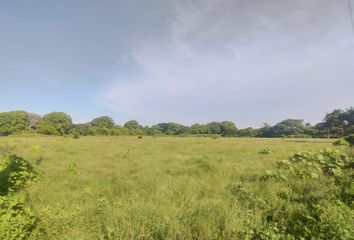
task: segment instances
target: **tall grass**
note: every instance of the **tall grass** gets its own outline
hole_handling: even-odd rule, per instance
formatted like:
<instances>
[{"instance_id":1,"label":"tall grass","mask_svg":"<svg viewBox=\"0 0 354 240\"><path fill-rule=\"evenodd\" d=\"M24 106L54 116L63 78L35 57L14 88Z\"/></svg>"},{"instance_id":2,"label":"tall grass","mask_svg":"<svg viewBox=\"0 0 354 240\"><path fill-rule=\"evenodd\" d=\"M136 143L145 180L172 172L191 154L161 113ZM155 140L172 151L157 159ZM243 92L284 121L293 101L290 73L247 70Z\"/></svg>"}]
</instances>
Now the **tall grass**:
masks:
<instances>
[{"instance_id":1,"label":"tall grass","mask_svg":"<svg viewBox=\"0 0 354 240\"><path fill-rule=\"evenodd\" d=\"M262 139L214 138L146 137L140 139L133 137L82 137L78 139L59 137L40 137L12 137L0 138L0 148L4 153L8 149L28 160L43 173L39 182L25 189L28 205L40 220L35 231L31 234L32 239L233 239L237 238L249 216L244 207L233 195L229 188L230 184L241 181L251 190L257 190L254 183L266 170L275 166L275 162L287 158L291 153L309 150L317 150L331 146L331 141L314 139ZM270 154L261 154L262 149L271 149Z\"/></svg>"}]
</instances>

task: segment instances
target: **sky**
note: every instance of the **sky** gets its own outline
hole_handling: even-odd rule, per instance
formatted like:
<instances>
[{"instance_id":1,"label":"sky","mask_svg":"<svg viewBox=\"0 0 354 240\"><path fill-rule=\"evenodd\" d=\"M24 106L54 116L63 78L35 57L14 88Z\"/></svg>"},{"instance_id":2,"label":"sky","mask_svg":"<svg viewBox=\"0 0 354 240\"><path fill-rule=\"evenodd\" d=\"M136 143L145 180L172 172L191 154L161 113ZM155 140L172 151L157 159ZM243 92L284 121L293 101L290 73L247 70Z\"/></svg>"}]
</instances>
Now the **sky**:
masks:
<instances>
[{"instance_id":1,"label":"sky","mask_svg":"<svg viewBox=\"0 0 354 240\"><path fill-rule=\"evenodd\" d=\"M77 122L87 122L98 116L109 115L119 124L135 118L143 125L150 125L162 122L176 122L188 125L195 123L228 120L235 122L238 127L260 126L265 122L273 124L288 118L304 119L311 123L320 122L326 113L336 108L344 109L354 105L354 34L352 30L347 0L141 0L0 0L0 112L20 109L41 114L56 111L66 112Z\"/></svg>"}]
</instances>

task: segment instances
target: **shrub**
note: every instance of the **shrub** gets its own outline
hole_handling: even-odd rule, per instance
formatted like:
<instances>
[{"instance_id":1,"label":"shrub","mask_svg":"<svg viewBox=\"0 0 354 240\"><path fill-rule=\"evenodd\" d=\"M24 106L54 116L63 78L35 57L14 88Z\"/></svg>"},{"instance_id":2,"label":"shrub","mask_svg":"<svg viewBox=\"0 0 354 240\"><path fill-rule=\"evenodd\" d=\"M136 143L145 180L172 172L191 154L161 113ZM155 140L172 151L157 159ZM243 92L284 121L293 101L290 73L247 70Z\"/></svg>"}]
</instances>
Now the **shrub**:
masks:
<instances>
[{"instance_id":1,"label":"shrub","mask_svg":"<svg viewBox=\"0 0 354 240\"><path fill-rule=\"evenodd\" d=\"M28 162L22 158L15 155L10 155L0 160L0 234L0 239L7 240L21 240L28 239L31 233L35 227L37 222L37 219L30 209L25 207L25 202L24 198L15 193L22 189L36 179L37 174L33 169L29 162Z\"/></svg>"},{"instance_id":2,"label":"shrub","mask_svg":"<svg viewBox=\"0 0 354 240\"><path fill-rule=\"evenodd\" d=\"M27 186L28 184L36 179L37 174L30 163L24 159L18 156L14 155L10 155L0 160L0 195L5 195L9 193L16 192Z\"/></svg>"},{"instance_id":3,"label":"shrub","mask_svg":"<svg viewBox=\"0 0 354 240\"><path fill-rule=\"evenodd\" d=\"M25 207L23 198L17 197L8 197L0 196L0 239L7 240L19 240L28 239L31 233L35 227L37 222L37 219L31 211L31 210Z\"/></svg>"},{"instance_id":4,"label":"shrub","mask_svg":"<svg viewBox=\"0 0 354 240\"><path fill-rule=\"evenodd\" d=\"M241 239L337 239L350 240L354 234L353 224L354 214L353 210L354 188L354 178L352 174L353 158L342 153L337 149L326 149L319 152L304 152L295 154L287 160L280 161L274 170L268 170L261 180L260 188L266 192L266 197L261 198L259 192L252 192L239 183L228 186L230 192L243 202L252 216L259 216L246 220L244 233L241 233Z\"/></svg>"},{"instance_id":5,"label":"shrub","mask_svg":"<svg viewBox=\"0 0 354 240\"><path fill-rule=\"evenodd\" d=\"M354 144L354 134L350 134L352 135L349 135L344 138L350 145L351 146L353 146Z\"/></svg>"},{"instance_id":6,"label":"shrub","mask_svg":"<svg viewBox=\"0 0 354 240\"><path fill-rule=\"evenodd\" d=\"M333 146L349 146L349 143L344 139L340 139L332 143Z\"/></svg>"}]
</instances>

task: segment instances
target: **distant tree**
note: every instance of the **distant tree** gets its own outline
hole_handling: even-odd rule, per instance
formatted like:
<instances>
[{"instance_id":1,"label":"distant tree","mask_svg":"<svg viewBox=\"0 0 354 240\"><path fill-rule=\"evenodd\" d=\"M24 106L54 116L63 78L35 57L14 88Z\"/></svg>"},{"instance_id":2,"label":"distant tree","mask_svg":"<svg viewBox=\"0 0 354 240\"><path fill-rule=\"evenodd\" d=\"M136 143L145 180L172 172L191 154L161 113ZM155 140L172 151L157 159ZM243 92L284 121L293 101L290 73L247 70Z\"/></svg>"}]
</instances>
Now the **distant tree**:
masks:
<instances>
[{"instance_id":1,"label":"distant tree","mask_svg":"<svg viewBox=\"0 0 354 240\"><path fill-rule=\"evenodd\" d=\"M256 129L251 128L253 127L249 127L247 128L238 130L237 135L240 137L256 137L258 133L258 130Z\"/></svg>"},{"instance_id":2,"label":"distant tree","mask_svg":"<svg viewBox=\"0 0 354 240\"><path fill-rule=\"evenodd\" d=\"M6 136L15 133L19 133L24 130L26 129L29 124L29 120L28 113L24 111L12 111L10 112L6 112L0 113L0 136Z\"/></svg>"},{"instance_id":3,"label":"distant tree","mask_svg":"<svg viewBox=\"0 0 354 240\"><path fill-rule=\"evenodd\" d=\"M42 119L40 115L35 113L28 113L28 117L29 121L28 123L29 127L28 125L29 128L34 130L36 129L38 124L41 120Z\"/></svg>"},{"instance_id":4,"label":"distant tree","mask_svg":"<svg viewBox=\"0 0 354 240\"><path fill-rule=\"evenodd\" d=\"M222 136L236 136L237 134L237 129L234 123L229 121L224 121L220 123L220 131L222 132L220 132Z\"/></svg>"},{"instance_id":5,"label":"distant tree","mask_svg":"<svg viewBox=\"0 0 354 240\"><path fill-rule=\"evenodd\" d=\"M341 136L342 138L344 134L345 122L345 113L343 110L339 109L335 109L330 113L326 114L325 118L324 119L324 126L328 133L328 135L329 135L331 131L336 137Z\"/></svg>"},{"instance_id":6,"label":"distant tree","mask_svg":"<svg viewBox=\"0 0 354 240\"><path fill-rule=\"evenodd\" d=\"M90 123L90 125L94 127L103 128L111 129L112 128L115 126L115 122L114 121L111 117L107 116L103 116L93 119Z\"/></svg>"},{"instance_id":7,"label":"distant tree","mask_svg":"<svg viewBox=\"0 0 354 240\"><path fill-rule=\"evenodd\" d=\"M271 125L267 123L263 123L263 127L259 129L257 136L259 137L263 137L265 138L270 137L274 137L274 133Z\"/></svg>"},{"instance_id":8,"label":"distant tree","mask_svg":"<svg viewBox=\"0 0 354 240\"><path fill-rule=\"evenodd\" d=\"M124 125L124 127L130 130L135 130L140 129L143 127L138 123L139 122L135 120L131 120L127 122Z\"/></svg>"},{"instance_id":9,"label":"distant tree","mask_svg":"<svg viewBox=\"0 0 354 240\"><path fill-rule=\"evenodd\" d=\"M173 123L172 122L168 123L160 123L156 125L163 134L170 135L177 135L186 134L188 130L188 127L185 126L177 123Z\"/></svg>"},{"instance_id":10,"label":"distant tree","mask_svg":"<svg viewBox=\"0 0 354 240\"><path fill-rule=\"evenodd\" d=\"M207 124L208 132L210 134L221 134L221 124L218 122L212 122Z\"/></svg>"},{"instance_id":11,"label":"distant tree","mask_svg":"<svg viewBox=\"0 0 354 240\"><path fill-rule=\"evenodd\" d=\"M90 135L90 125L87 123L82 123L78 124L74 124L72 130L74 134L79 134L77 135L85 136Z\"/></svg>"},{"instance_id":12,"label":"distant tree","mask_svg":"<svg viewBox=\"0 0 354 240\"><path fill-rule=\"evenodd\" d=\"M273 136L279 137L282 136L296 135L303 134L305 129L304 120L298 119L287 119L278 123L272 128Z\"/></svg>"},{"instance_id":13,"label":"distant tree","mask_svg":"<svg viewBox=\"0 0 354 240\"><path fill-rule=\"evenodd\" d=\"M139 121L134 120L130 120L124 124L123 128L127 129L129 133L129 135L145 135L147 134L144 128L137 122Z\"/></svg>"},{"instance_id":14,"label":"distant tree","mask_svg":"<svg viewBox=\"0 0 354 240\"><path fill-rule=\"evenodd\" d=\"M190 133L193 134L208 134L208 129L207 125L203 124L195 124L191 126L189 130Z\"/></svg>"},{"instance_id":15,"label":"distant tree","mask_svg":"<svg viewBox=\"0 0 354 240\"><path fill-rule=\"evenodd\" d=\"M145 129L146 133L149 135L159 135L163 134L161 130L158 126L154 125L154 126L149 127Z\"/></svg>"},{"instance_id":16,"label":"distant tree","mask_svg":"<svg viewBox=\"0 0 354 240\"><path fill-rule=\"evenodd\" d=\"M90 135L117 135L117 132L115 128L115 123L113 119L111 117L107 116L103 116L93 119L89 124L89 128L88 130Z\"/></svg>"},{"instance_id":17,"label":"distant tree","mask_svg":"<svg viewBox=\"0 0 354 240\"><path fill-rule=\"evenodd\" d=\"M37 130L39 133L47 135L65 135L69 133L72 127L72 120L70 116L65 113L61 112L54 112L44 115L40 122L38 123Z\"/></svg>"}]
</instances>

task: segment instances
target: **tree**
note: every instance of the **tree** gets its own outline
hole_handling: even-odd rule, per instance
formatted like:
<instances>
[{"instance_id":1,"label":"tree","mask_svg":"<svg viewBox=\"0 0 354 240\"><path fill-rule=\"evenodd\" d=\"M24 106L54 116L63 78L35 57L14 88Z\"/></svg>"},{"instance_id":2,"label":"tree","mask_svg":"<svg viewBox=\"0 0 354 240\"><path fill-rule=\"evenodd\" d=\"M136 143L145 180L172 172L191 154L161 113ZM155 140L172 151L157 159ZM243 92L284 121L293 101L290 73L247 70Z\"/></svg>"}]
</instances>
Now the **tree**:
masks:
<instances>
[{"instance_id":1,"label":"tree","mask_svg":"<svg viewBox=\"0 0 354 240\"><path fill-rule=\"evenodd\" d=\"M208 129L207 125L203 124L195 124L191 126L189 130L190 133L193 134L208 134Z\"/></svg>"},{"instance_id":2,"label":"tree","mask_svg":"<svg viewBox=\"0 0 354 240\"><path fill-rule=\"evenodd\" d=\"M343 110L339 109L335 109L330 113L326 114L326 115L324 119L324 126L328 133L328 137L330 133L330 131L334 132L335 136L339 136L343 137L344 133L345 123L345 115L344 117L345 112Z\"/></svg>"},{"instance_id":3,"label":"tree","mask_svg":"<svg viewBox=\"0 0 354 240\"><path fill-rule=\"evenodd\" d=\"M237 129L234 123L229 121L224 121L220 123L220 128L221 132L220 132L222 136L236 136L237 134Z\"/></svg>"},{"instance_id":4,"label":"tree","mask_svg":"<svg viewBox=\"0 0 354 240\"><path fill-rule=\"evenodd\" d=\"M112 128L115 126L115 122L114 121L111 117L107 116L103 116L93 119L90 123L90 125L94 127L103 128L111 129Z\"/></svg>"},{"instance_id":5,"label":"tree","mask_svg":"<svg viewBox=\"0 0 354 240\"><path fill-rule=\"evenodd\" d=\"M143 126L139 125L138 121L134 120L129 120L131 121L126 122L123 127L126 128L130 130L135 130L143 128L141 127Z\"/></svg>"},{"instance_id":6,"label":"tree","mask_svg":"<svg viewBox=\"0 0 354 240\"><path fill-rule=\"evenodd\" d=\"M12 111L10 112L6 112L0 113L0 136L6 136L15 133L19 133L27 128L29 121L28 113L24 111Z\"/></svg>"},{"instance_id":7,"label":"tree","mask_svg":"<svg viewBox=\"0 0 354 240\"><path fill-rule=\"evenodd\" d=\"M28 122L29 126L28 126L30 129L34 129L35 130L38 124L41 120L42 119L40 115L35 113L28 113L29 123Z\"/></svg>"},{"instance_id":8,"label":"tree","mask_svg":"<svg viewBox=\"0 0 354 240\"><path fill-rule=\"evenodd\" d=\"M72 120L70 116L65 113L61 112L53 112L43 116L42 120L38 123L37 131L42 134L49 135L63 135L68 134L72 127Z\"/></svg>"},{"instance_id":9,"label":"tree","mask_svg":"<svg viewBox=\"0 0 354 240\"><path fill-rule=\"evenodd\" d=\"M212 122L207 124L208 129L208 133L211 134L221 134L221 127L219 122Z\"/></svg>"},{"instance_id":10,"label":"tree","mask_svg":"<svg viewBox=\"0 0 354 240\"><path fill-rule=\"evenodd\" d=\"M238 136L243 137L256 137L258 133L258 130L256 129L251 128L253 127L249 127L247 128L238 130Z\"/></svg>"},{"instance_id":11,"label":"tree","mask_svg":"<svg viewBox=\"0 0 354 240\"><path fill-rule=\"evenodd\" d=\"M102 116L94 119L89 123L89 134L94 135L116 135L115 123L113 119L111 117L107 116Z\"/></svg>"},{"instance_id":12,"label":"tree","mask_svg":"<svg viewBox=\"0 0 354 240\"><path fill-rule=\"evenodd\" d=\"M303 134L305 129L304 120L300 119L287 119L278 123L272 128L273 134L273 136L279 137L282 136L296 135Z\"/></svg>"},{"instance_id":13,"label":"tree","mask_svg":"<svg viewBox=\"0 0 354 240\"><path fill-rule=\"evenodd\" d=\"M185 126L177 123L173 123L172 122L168 123L160 123L155 126L164 134L169 135L179 135L187 133L188 129L189 128Z\"/></svg>"},{"instance_id":14,"label":"tree","mask_svg":"<svg viewBox=\"0 0 354 240\"><path fill-rule=\"evenodd\" d=\"M259 129L258 134L257 136L260 137L265 137L265 138L269 137L273 137L274 135L273 130L271 125L267 123L263 123L263 127Z\"/></svg>"}]
</instances>

